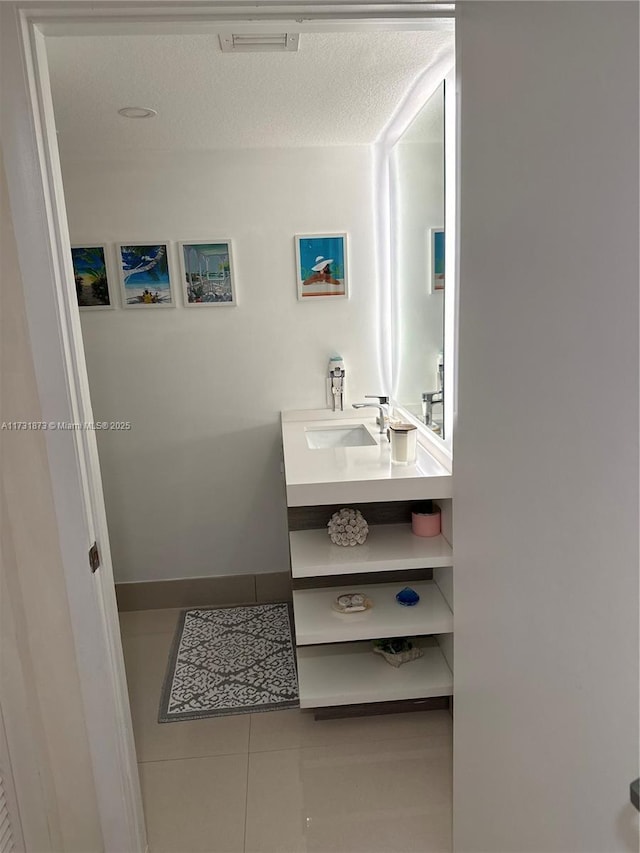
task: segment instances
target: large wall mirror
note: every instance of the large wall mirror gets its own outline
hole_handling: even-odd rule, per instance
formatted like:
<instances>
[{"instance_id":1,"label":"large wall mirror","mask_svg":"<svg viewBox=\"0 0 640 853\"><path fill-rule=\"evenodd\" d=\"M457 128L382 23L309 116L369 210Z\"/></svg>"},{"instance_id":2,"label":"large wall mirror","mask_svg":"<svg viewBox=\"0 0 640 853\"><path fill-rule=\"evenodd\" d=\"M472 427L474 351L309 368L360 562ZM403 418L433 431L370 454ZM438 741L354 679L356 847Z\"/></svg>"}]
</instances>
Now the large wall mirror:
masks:
<instances>
[{"instance_id":1,"label":"large wall mirror","mask_svg":"<svg viewBox=\"0 0 640 853\"><path fill-rule=\"evenodd\" d=\"M449 131L446 106L446 88L449 84L443 80L414 110L413 115L389 151L391 255L393 402L422 427L424 433L450 449L452 412L453 376L452 365L453 341L448 340L449 317L453 304L453 282L449 226L452 218L445 202L445 191L449 178L445 127Z\"/></svg>"}]
</instances>

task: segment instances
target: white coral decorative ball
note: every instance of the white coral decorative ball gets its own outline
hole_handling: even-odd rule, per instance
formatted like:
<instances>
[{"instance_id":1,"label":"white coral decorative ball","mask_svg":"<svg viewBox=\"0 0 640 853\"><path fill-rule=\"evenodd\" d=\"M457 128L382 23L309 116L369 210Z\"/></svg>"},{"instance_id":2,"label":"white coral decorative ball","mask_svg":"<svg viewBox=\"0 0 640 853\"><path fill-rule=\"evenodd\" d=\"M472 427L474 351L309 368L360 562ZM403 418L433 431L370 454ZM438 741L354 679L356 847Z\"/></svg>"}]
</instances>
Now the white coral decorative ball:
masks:
<instances>
[{"instance_id":1,"label":"white coral decorative ball","mask_svg":"<svg viewBox=\"0 0 640 853\"><path fill-rule=\"evenodd\" d=\"M353 546L364 543L368 535L369 530L367 522L359 511L351 508L344 508L333 514L327 525L329 534L331 539L334 544L345 546Z\"/></svg>"}]
</instances>

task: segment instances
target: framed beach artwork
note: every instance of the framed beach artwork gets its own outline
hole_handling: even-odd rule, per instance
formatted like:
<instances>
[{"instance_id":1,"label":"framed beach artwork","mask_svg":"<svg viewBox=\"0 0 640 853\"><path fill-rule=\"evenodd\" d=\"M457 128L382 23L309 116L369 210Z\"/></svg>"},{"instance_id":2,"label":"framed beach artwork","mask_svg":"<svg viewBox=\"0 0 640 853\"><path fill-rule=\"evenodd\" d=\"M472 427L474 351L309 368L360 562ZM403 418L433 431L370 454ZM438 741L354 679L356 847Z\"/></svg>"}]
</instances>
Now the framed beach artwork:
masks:
<instances>
[{"instance_id":1,"label":"framed beach artwork","mask_svg":"<svg viewBox=\"0 0 640 853\"><path fill-rule=\"evenodd\" d=\"M114 308L107 266L107 248L105 244L88 243L81 246L75 245L71 247L71 251L76 293L79 309L109 309Z\"/></svg>"},{"instance_id":2,"label":"framed beach artwork","mask_svg":"<svg viewBox=\"0 0 640 853\"><path fill-rule=\"evenodd\" d=\"M348 298L347 234L343 233L322 235L295 235L298 300L303 301L324 298Z\"/></svg>"},{"instance_id":3,"label":"framed beach artwork","mask_svg":"<svg viewBox=\"0 0 640 853\"><path fill-rule=\"evenodd\" d=\"M175 303L171 285L169 265L169 246L167 242L118 244L118 259L124 308L134 308L174 307Z\"/></svg>"},{"instance_id":4,"label":"framed beach artwork","mask_svg":"<svg viewBox=\"0 0 640 853\"><path fill-rule=\"evenodd\" d=\"M445 290L445 231L441 228L430 228L429 233L430 257L430 292L433 293Z\"/></svg>"},{"instance_id":5,"label":"framed beach artwork","mask_svg":"<svg viewBox=\"0 0 640 853\"><path fill-rule=\"evenodd\" d=\"M180 259L185 306L190 307L217 306L223 305L230 306L236 305L236 292L231 240L217 240L180 242Z\"/></svg>"}]
</instances>

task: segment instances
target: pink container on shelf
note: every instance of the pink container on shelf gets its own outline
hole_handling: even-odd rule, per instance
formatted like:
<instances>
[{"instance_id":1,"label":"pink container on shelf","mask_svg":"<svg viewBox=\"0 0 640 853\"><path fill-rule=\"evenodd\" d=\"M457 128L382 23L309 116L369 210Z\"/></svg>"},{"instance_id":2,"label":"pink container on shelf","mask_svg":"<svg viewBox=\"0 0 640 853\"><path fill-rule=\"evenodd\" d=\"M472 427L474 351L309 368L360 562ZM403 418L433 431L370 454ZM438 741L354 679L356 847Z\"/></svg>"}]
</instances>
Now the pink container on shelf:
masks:
<instances>
[{"instance_id":1,"label":"pink container on shelf","mask_svg":"<svg viewBox=\"0 0 640 853\"><path fill-rule=\"evenodd\" d=\"M412 531L415 535L423 537L431 537L439 535L441 531L441 513L440 509L437 505L433 504L432 511L421 511L421 508L417 508L412 513Z\"/></svg>"}]
</instances>

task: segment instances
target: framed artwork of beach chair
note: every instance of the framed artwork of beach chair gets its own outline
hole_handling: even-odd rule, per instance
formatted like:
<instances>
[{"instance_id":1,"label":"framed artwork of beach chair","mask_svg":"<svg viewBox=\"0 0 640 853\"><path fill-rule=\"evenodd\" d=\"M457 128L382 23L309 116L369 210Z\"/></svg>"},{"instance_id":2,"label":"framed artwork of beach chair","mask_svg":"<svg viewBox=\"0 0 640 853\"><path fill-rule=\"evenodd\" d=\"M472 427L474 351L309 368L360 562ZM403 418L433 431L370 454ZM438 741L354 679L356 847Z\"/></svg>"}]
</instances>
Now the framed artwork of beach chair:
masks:
<instances>
[{"instance_id":1,"label":"framed artwork of beach chair","mask_svg":"<svg viewBox=\"0 0 640 853\"><path fill-rule=\"evenodd\" d=\"M232 245L229 239L180 242L179 253L185 307L236 306L236 289Z\"/></svg>"}]
</instances>

